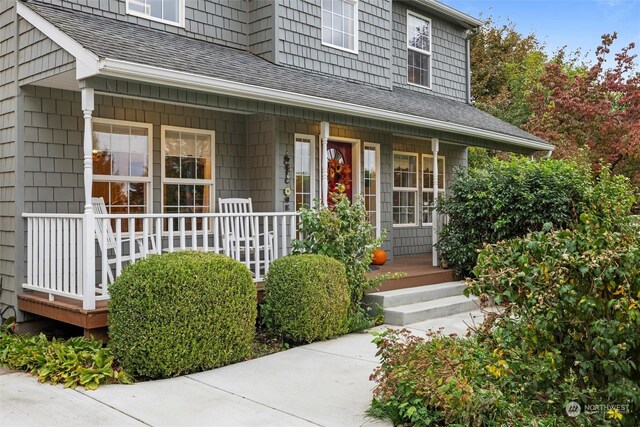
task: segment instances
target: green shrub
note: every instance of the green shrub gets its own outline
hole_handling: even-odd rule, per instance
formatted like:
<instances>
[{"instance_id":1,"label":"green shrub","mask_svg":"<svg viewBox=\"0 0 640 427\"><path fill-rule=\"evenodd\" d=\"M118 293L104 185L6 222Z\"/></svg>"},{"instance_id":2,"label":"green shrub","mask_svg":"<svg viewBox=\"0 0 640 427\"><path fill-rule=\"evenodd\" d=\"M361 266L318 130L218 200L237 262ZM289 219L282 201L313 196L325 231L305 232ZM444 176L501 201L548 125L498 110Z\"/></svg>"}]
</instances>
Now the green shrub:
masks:
<instances>
[{"instance_id":1,"label":"green shrub","mask_svg":"<svg viewBox=\"0 0 640 427\"><path fill-rule=\"evenodd\" d=\"M623 414L623 424L632 425L640 416L640 233L628 215L633 202L633 193L625 178L619 176L611 177L605 169L588 192L588 202L573 230L553 230L549 223L543 231L485 247L480 254L475 271L477 278L466 291L475 295L485 294L506 305L505 313L485 328L489 333L488 340L503 353L510 366L519 373L519 384L529 390L533 401L542 402L575 401L584 404L629 404L631 414ZM563 409L557 405L542 405L536 410L561 413ZM546 360L546 368L534 371L528 367L540 365L538 360Z\"/></svg>"},{"instance_id":2,"label":"green shrub","mask_svg":"<svg viewBox=\"0 0 640 427\"><path fill-rule=\"evenodd\" d=\"M60 383L67 387L74 388L79 385L89 390L96 389L100 384L119 383L131 383L130 377L114 363L114 357L110 348L104 348L102 342L97 340L88 340L81 337L73 338L65 341L54 338L50 341L42 334L35 336L26 336L14 335L8 328L0 326L0 365L14 369L24 371L37 376L40 382Z\"/></svg>"},{"instance_id":3,"label":"green shrub","mask_svg":"<svg viewBox=\"0 0 640 427\"><path fill-rule=\"evenodd\" d=\"M478 250L486 243L492 243L540 230L544 224L550 222L557 228L567 228L577 219L582 205L586 202L592 181L588 167L571 162L555 160L532 161L521 157L507 161L491 160L481 169L458 170L448 196L439 199L438 212L448 215L448 224L441 230L437 247L442 250L443 256L459 276L469 276L476 262Z\"/></svg>"},{"instance_id":4,"label":"green shrub","mask_svg":"<svg viewBox=\"0 0 640 427\"><path fill-rule=\"evenodd\" d=\"M262 307L262 314L267 327L272 333L296 342L309 342L325 339L345 333L349 304L349 293L344 266L335 259L320 255L307 254L289 256L276 260L270 267L265 279L265 301Z\"/></svg>"},{"instance_id":5,"label":"green shrub","mask_svg":"<svg viewBox=\"0 0 640 427\"><path fill-rule=\"evenodd\" d=\"M257 308L256 289L249 271L244 265L225 256L200 252L179 252L152 256L128 266L110 288L109 317L109 329L110 343L117 358L128 371L137 376L151 378L166 378L222 366L242 360L250 353L253 344Z\"/></svg>"},{"instance_id":6,"label":"green shrub","mask_svg":"<svg viewBox=\"0 0 640 427\"><path fill-rule=\"evenodd\" d=\"M386 233L383 229L380 237L376 238L374 230L369 221L362 197L352 204L344 194L331 193L335 205L329 207L321 204L317 200L314 208L301 208L299 217L300 231L303 239L293 241L293 254L314 254L327 255L340 261L345 267L349 286L351 303L349 318L349 331L355 331L364 329L372 325L371 320L360 304L366 290L373 289L385 280L402 277L401 274L387 274L379 275L372 279L367 278L366 274L372 261L372 254L374 250L382 245Z\"/></svg>"}]
</instances>

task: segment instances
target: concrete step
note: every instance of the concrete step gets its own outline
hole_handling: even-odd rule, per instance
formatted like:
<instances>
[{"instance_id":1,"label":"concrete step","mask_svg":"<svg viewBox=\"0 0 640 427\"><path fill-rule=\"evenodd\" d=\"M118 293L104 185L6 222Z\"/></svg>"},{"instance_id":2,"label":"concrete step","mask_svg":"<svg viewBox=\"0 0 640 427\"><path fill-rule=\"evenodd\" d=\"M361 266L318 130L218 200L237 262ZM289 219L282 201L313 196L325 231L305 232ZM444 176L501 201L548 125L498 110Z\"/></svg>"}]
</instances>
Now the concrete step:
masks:
<instances>
[{"instance_id":1,"label":"concrete step","mask_svg":"<svg viewBox=\"0 0 640 427\"><path fill-rule=\"evenodd\" d=\"M464 282L458 281L431 285L373 293L365 295L364 300L365 304L373 306L378 305L386 310L390 308L416 303L429 301L452 296L462 295L465 286Z\"/></svg>"},{"instance_id":2,"label":"concrete step","mask_svg":"<svg viewBox=\"0 0 640 427\"><path fill-rule=\"evenodd\" d=\"M428 301L420 302L388 308L384 308L384 316L386 324L401 326L422 321L451 315L478 309L480 304L478 299L474 297L468 298L463 295L456 295Z\"/></svg>"}]
</instances>

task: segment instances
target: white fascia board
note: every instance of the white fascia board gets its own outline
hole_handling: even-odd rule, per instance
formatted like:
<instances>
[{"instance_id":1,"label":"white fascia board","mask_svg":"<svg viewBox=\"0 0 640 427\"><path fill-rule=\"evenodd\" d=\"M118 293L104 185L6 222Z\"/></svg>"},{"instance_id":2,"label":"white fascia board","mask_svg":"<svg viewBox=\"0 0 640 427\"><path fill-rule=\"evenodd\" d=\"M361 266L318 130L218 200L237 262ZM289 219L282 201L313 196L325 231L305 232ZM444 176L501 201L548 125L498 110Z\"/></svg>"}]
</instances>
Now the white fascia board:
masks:
<instances>
[{"instance_id":1,"label":"white fascia board","mask_svg":"<svg viewBox=\"0 0 640 427\"><path fill-rule=\"evenodd\" d=\"M460 11L435 0L417 0L417 3L441 13L452 18L457 21L464 23L472 27L477 27L482 26L484 22Z\"/></svg>"},{"instance_id":2,"label":"white fascia board","mask_svg":"<svg viewBox=\"0 0 640 427\"><path fill-rule=\"evenodd\" d=\"M99 66L100 75L146 82L254 100L282 104L304 108L357 116L366 118L393 122L412 126L425 127L436 130L476 137L519 146L534 150L542 150L546 151L556 149L553 145L524 138L452 123L406 114L313 96L268 88L216 78L123 61L119 60L102 59Z\"/></svg>"},{"instance_id":3,"label":"white fascia board","mask_svg":"<svg viewBox=\"0 0 640 427\"><path fill-rule=\"evenodd\" d=\"M99 57L85 48L79 43L22 3L23 2L17 1L17 14L35 27L63 49L73 56L76 60L76 78L79 80L96 75L98 72Z\"/></svg>"}]
</instances>

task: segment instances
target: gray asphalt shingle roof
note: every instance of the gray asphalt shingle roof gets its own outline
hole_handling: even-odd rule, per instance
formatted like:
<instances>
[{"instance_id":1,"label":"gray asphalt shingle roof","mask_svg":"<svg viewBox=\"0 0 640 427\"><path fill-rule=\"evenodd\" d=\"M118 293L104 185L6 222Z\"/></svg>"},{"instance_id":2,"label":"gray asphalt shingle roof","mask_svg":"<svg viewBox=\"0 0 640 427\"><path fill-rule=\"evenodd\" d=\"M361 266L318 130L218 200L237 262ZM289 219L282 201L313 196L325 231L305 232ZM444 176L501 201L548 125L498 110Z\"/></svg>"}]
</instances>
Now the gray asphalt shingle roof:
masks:
<instances>
[{"instance_id":1,"label":"gray asphalt shingle roof","mask_svg":"<svg viewBox=\"0 0 640 427\"><path fill-rule=\"evenodd\" d=\"M126 61L242 83L318 97L452 123L500 133L539 142L544 141L518 128L464 103L397 87L392 90L383 89L273 64L250 53L212 43L99 16L43 4L30 2L27 6L99 57Z\"/></svg>"}]
</instances>

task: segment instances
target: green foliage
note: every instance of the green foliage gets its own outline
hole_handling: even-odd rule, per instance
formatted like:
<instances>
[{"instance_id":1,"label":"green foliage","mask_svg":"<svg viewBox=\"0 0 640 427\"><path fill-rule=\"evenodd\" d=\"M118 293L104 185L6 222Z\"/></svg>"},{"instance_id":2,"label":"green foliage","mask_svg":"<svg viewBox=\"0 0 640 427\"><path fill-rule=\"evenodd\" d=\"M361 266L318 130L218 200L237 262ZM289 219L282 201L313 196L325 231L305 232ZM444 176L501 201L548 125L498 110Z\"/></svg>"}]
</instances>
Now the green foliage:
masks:
<instances>
[{"instance_id":1,"label":"green foliage","mask_svg":"<svg viewBox=\"0 0 640 427\"><path fill-rule=\"evenodd\" d=\"M574 400L583 404L630 404L631 414L623 414L623 424L631 425L640 415L640 231L628 215L635 198L627 179L619 176L611 177L605 168L594 186L588 189L588 200L576 226L570 230L552 230L550 223L541 231L494 245L487 245L480 255L475 271L477 279L469 284L468 293L491 296L497 303L506 304L505 312L485 326L488 343L502 353L511 368L518 373L516 383L529 391L537 412L562 412L562 408L552 403ZM579 417L577 422L589 423L588 417ZM544 367L533 370L531 366Z\"/></svg>"},{"instance_id":2,"label":"green foliage","mask_svg":"<svg viewBox=\"0 0 640 427\"><path fill-rule=\"evenodd\" d=\"M338 261L327 256L310 254L288 256L277 260L271 265L265 280L265 301L262 307L262 313L266 326L272 333L296 342L309 342L325 339L346 333L347 317L350 303L348 286L344 265Z\"/></svg>"},{"instance_id":3,"label":"green foliage","mask_svg":"<svg viewBox=\"0 0 640 427\"><path fill-rule=\"evenodd\" d=\"M373 417L388 419L395 425L426 426L430 425L467 426L531 425L534 418L527 401L521 399L522 393L519 387L513 389L496 387L497 379L508 375L510 370L502 356L475 338L444 337L430 332L427 339L414 336L407 330L398 331L388 330L378 334L374 333L381 364L369 378L378 383L373 392L374 396L368 412ZM558 419L553 416L536 416L537 425L553 425Z\"/></svg>"},{"instance_id":4,"label":"green foliage","mask_svg":"<svg viewBox=\"0 0 640 427\"><path fill-rule=\"evenodd\" d=\"M380 277L372 282L366 277L372 258L372 252L381 245L384 239L384 232L381 237L375 238L374 230L368 220L362 197L352 204L344 194L332 194L334 205L330 207L322 205L317 201L315 208L301 208L299 218L301 236L305 238L293 241L293 252L297 254L307 253L325 255L336 259L345 265L350 292L351 305L350 314L350 331L360 330L371 325L371 322L363 322L366 318L360 303L366 290L371 289L378 285L380 281L387 280L388 276Z\"/></svg>"},{"instance_id":5,"label":"green foliage","mask_svg":"<svg viewBox=\"0 0 640 427\"><path fill-rule=\"evenodd\" d=\"M37 376L40 382L60 383L67 387L74 388L79 385L89 390L96 389L100 384L119 383L130 383L131 381L127 373L114 362L114 357L110 348L104 347L101 341L93 340L87 340L81 337L73 338L66 341L53 338L50 342L42 333L38 336L21 336L12 334L8 328L3 327L0 333L0 365L14 369L24 371Z\"/></svg>"},{"instance_id":6,"label":"green foliage","mask_svg":"<svg viewBox=\"0 0 640 427\"><path fill-rule=\"evenodd\" d=\"M110 343L117 358L128 371L137 376L151 378L166 378L218 367L242 360L250 354L253 344L257 308L256 299L256 289L249 271L244 265L225 256L200 252L190 251L151 256L128 266L110 288L109 317L109 329Z\"/></svg>"},{"instance_id":7,"label":"green foliage","mask_svg":"<svg viewBox=\"0 0 640 427\"><path fill-rule=\"evenodd\" d=\"M443 256L459 276L468 276L475 265L478 251L486 243L492 243L517 236L521 236L532 230L540 230L545 223L550 222L557 228L569 227L577 218L581 206L587 201L588 191L592 183L588 167L571 162L553 160L533 161L523 158L514 158L508 161L489 160L484 169L459 170L448 197L440 198L438 210L450 218L441 231L437 246L443 251Z\"/></svg>"}]
</instances>

